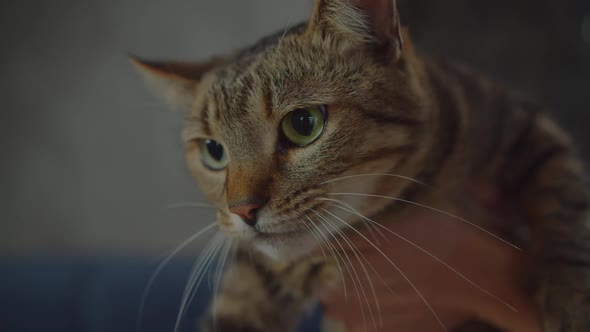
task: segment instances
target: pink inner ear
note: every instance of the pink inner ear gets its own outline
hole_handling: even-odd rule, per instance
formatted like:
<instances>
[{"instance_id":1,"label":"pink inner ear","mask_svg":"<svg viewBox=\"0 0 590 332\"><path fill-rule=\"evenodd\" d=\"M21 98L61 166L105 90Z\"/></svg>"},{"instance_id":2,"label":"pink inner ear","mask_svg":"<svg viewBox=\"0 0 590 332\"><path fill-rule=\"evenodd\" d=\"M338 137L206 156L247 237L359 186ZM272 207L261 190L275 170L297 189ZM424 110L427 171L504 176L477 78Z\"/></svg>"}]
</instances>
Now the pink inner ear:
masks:
<instances>
[{"instance_id":1,"label":"pink inner ear","mask_svg":"<svg viewBox=\"0 0 590 332\"><path fill-rule=\"evenodd\" d=\"M397 13L397 9L395 5L395 0L354 0L358 7L366 14L369 19L369 22L373 28L373 32L379 41L386 43L392 40L396 40L400 38L399 29L399 25Z\"/></svg>"},{"instance_id":2,"label":"pink inner ear","mask_svg":"<svg viewBox=\"0 0 590 332\"><path fill-rule=\"evenodd\" d=\"M394 33L397 22L395 22L396 17L394 14L394 0L356 0L359 6L367 15L377 37L381 41L385 41L395 37Z\"/></svg>"},{"instance_id":3,"label":"pink inner ear","mask_svg":"<svg viewBox=\"0 0 590 332\"><path fill-rule=\"evenodd\" d=\"M194 64L184 63L157 62L152 62L151 66L153 70L172 75L180 76L186 78L192 78L197 79L200 77L202 70L202 66Z\"/></svg>"}]
</instances>

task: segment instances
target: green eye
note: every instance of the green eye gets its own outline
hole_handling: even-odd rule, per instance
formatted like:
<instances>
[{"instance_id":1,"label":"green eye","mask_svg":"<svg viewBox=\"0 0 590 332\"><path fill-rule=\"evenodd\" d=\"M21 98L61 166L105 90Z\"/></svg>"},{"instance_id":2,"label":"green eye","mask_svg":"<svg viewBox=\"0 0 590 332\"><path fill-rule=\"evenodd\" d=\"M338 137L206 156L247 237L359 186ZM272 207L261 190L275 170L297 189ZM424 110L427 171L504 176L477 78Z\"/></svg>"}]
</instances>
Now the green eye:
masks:
<instances>
[{"instance_id":1,"label":"green eye","mask_svg":"<svg viewBox=\"0 0 590 332\"><path fill-rule=\"evenodd\" d=\"M222 145L216 141L207 139L204 139L199 142L201 160L204 165L208 168L212 170L222 170L227 166L228 162L227 156Z\"/></svg>"},{"instance_id":2,"label":"green eye","mask_svg":"<svg viewBox=\"0 0 590 332\"><path fill-rule=\"evenodd\" d=\"M326 118L326 110L325 106L319 106L317 107L313 107L297 109L289 113L282 119L281 128L284 135L290 142L298 146L303 147L308 145L315 141L322 133L325 126Z\"/></svg>"}]
</instances>

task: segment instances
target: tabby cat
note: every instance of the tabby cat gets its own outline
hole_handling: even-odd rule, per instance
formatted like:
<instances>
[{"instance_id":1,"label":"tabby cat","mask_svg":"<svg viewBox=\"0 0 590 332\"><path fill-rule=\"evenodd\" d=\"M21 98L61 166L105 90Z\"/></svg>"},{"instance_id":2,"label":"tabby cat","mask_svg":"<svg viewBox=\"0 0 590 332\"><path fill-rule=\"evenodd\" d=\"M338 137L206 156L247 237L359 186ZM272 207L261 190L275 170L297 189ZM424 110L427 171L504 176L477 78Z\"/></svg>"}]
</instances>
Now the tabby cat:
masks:
<instances>
[{"instance_id":1,"label":"tabby cat","mask_svg":"<svg viewBox=\"0 0 590 332\"><path fill-rule=\"evenodd\" d=\"M418 54L412 49L393 0L317 0L310 21L281 31L231 55L214 58L203 63L159 62L133 58L134 63L175 103L187 108L184 132L187 163L209 201L218 208L217 226L229 237L242 243L235 263L226 274L209 316L202 321L206 329L225 331L293 331L298 313L324 288L334 286L340 279L333 266L338 263L304 255L315 249L321 233L335 233L363 223L365 218L380 214L380 222L394 222L411 202L430 207L448 203L468 186L486 186L493 189L519 217L519 221L504 229L490 227L522 245L535 258L531 273L545 331L590 331L590 234L588 192L583 183L584 174L569 137L536 104L504 90L464 67ZM343 216L329 228L322 224L329 214ZM350 193L345 200L334 193Z\"/></svg>"}]
</instances>

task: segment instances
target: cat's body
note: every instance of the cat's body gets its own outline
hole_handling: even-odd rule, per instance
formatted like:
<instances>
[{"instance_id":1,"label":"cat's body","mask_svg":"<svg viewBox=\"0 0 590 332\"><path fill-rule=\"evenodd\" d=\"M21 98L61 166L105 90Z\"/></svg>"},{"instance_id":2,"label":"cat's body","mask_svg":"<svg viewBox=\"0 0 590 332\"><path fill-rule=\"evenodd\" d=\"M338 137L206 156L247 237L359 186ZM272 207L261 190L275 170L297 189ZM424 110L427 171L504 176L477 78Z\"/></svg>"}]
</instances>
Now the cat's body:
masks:
<instances>
[{"instance_id":1,"label":"cat's body","mask_svg":"<svg viewBox=\"0 0 590 332\"><path fill-rule=\"evenodd\" d=\"M485 228L527 249L533 258L530 281L543 316L545 331L590 331L590 232L587 191L583 183L583 173L567 136L535 104L509 93L464 67L419 56L407 45L402 48L402 33L392 1L318 0L313 20L288 31L278 33L233 56L198 65L140 62L142 68L165 78L165 87L174 99L189 106L185 132L188 163L209 200L219 207L219 225L226 233L277 261L295 261L299 271L308 271L309 261L298 257L309 252L326 228L327 218L336 217L330 227L353 233L349 225L362 226L362 216L379 216L379 223L392 223L416 203L431 206L459 206L467 216L475 215L470 211L502 217L503 223L480 223ZM240 274L239 265L231 270L223 285L215 316L227 331L287 331L293 329L293 321L267 318L284 316L280 302L265 311L250 311L248 303L257 297L230 296L243 286L231 274ZM267 274L243 264L245 273L252 275L249 291L260 289L259 300L275 301ZM326 122L312 141L300 141L312 137L317 128L294 122L283 123L297 109L296 115L317 127L320 120ZM297 278L280 278L290 292L312 296L314 292L301 292ZM315 282L323 286L334 281L311 276L306 287ZM227 299L245 302L233 307ZM388 173L402 176L365 176ZM304 295L295 307L308 300Z\"/></svg>"}]
</instances>

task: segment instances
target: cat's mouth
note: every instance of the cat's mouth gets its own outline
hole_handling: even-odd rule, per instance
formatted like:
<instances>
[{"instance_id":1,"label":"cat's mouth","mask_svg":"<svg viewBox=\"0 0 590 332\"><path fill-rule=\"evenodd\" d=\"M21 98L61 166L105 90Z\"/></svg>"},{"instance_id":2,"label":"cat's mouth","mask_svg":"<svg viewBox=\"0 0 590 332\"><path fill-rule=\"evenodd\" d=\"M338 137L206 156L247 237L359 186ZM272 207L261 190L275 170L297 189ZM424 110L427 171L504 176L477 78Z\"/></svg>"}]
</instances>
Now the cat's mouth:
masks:
<instances>
[{"instance_id":1,"label":"cat's mouth","mask_svg":"<svg viewBox=\"0 0 590 332\"><path fill-rule=\"evenodd\" d=\"M224 230L228 236L248 242L252 244L268 256L276 258L294 257L311 249L317 244L313 235L308 228L302 226L302 222L296 222L294 218L288 218L272 215L271 213L262 211L256 225L248 225L238 216L232 213L228 214L229 218L220 224L225 226Z\"/></svg>"},{"instance_id":2,"label":"cat's mouth","mask_svg":"<svg viewBox=\"0 0 590 332\"><path fill-rule=\"evenodd\" d=\"M252 239L253 245L269 257L276 259L288 259L298 257L298 256L307 252L314 247L314 243L309 241L310 236L308 230L288 230L290 231L274 232L269 232L257 231Z\"/></svg>"},{"instance_id":3,"label":"cat's mouth","mask_svg":"<svg viewBox=\"0 0 590 332\"><path fill-rule=\"evenodd\" d=\"M283 245L291 243L300 241L302 237L307 236L309 232L305 229L288 227L278 227L274 226L268 227L261 226L263 227L254 227L254 236L253 240L257 242L266 242L267 244L278 245Z\"/></svg>"},{"instance_id":4,"label":"cat's mouth","mask_svg":"<svg viewBox=\"0 0 590 332\"><path fill-rule=\"evenodd\" d=\"M292 230L286 231L270 232L257 230L256 232L255 230L255 238L265 240L263 239L268 239L280 237L287 237L301 235L308 233L304 230Z\"/></svg>"}]
</instances>

